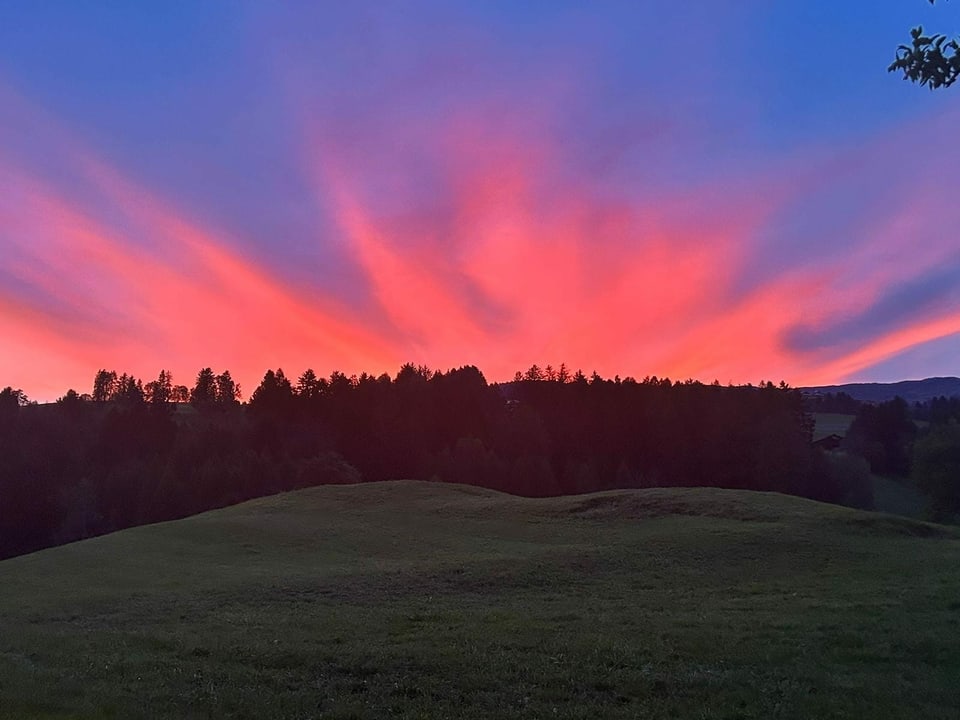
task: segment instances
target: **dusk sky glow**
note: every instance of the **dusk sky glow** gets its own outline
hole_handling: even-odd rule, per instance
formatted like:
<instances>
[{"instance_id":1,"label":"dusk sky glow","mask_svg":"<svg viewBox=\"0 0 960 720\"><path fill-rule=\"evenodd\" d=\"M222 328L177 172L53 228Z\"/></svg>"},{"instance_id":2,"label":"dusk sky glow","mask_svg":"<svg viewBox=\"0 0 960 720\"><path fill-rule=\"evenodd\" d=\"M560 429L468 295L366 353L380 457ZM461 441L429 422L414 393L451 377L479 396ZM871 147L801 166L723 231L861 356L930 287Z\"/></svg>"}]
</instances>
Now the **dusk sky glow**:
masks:
<instances>
[{"instance_id":1,"label":"dusk sky glow","mask_svg":"<svg viewBox=\"0 0 960 720\"><path fill-rule=\"evenodd\" d=\"M960 203L955 198L960 90L927 91L885 72L895 49L916 23L950 34L960 33L960 3L889 0L870 2L510 3L267 3L226 1L197 3L17 3L0 11L0 382L51 401L70 387L86 393L101 366L152 380L162 367L189 386L201 366L230 370L248 396L267 369L394 373L406 361L443 369L474 363L494 382L537 363L613 374L742 383L771 379L802 385L960 375Z\"/></svg>"}]
</instances>

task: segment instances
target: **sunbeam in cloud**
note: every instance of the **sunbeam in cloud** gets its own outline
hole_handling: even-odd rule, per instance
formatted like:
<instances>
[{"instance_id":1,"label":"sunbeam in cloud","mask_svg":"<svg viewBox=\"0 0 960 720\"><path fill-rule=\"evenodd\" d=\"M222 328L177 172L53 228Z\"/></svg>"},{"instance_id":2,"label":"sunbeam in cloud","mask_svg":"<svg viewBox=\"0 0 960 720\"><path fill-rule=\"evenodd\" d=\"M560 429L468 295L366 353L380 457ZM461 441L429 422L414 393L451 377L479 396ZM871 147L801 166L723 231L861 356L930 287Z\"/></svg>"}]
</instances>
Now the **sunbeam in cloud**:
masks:
<instances>
[{"instance_id":1,"label":"sunbeam in cloud","mask_svg":"<svg viewBox=\"0 0 960 720\"><path fill-rule=\"evenodd\" d=\"M447 207L439 218L432 219L430 202L421 213L415 204L401 216L378 211L376 199L364 205L362 182L333 167L338 149L326 147L317 157L318 194L327 199L380 304L409 349L442 364L479 362L495 377L508 377L518 368L546 359L610 373L643 365L658 369L677 335L685 333L712 301L720 302L739 253L737 231L725 217L713 216L704 227L667 217L656 207L634 207L591 198L588 189L558 184L555 163L561 159L545 140L489 130L466 137L461 125L434 128L437 144L446 149L441 166L434 169L446 190ZM400 187L396 191L413 197L416 189Z\"/></svg>"},{"instance_id":2,"label":"sunbeam in cloud","mask_svg":"<svg viewBox=\"0 0 960 720\"><path fill-rule=\"evenodd\" d=\"M766 317L763 333L753 317L736 336L719 332L732 330L727 315L733 310L731 292L749 236L766 212L761 208L718 209L713 213L683 211L685 203L614 205L593 198L580 187L557 188L543 155L534 164L517 161L523 153L501 154L497 148L527 146L526 138L498 139L478 151L491 161L478 167L469 156L462 163L447 157L448 187L458 189L443 223L429 230L427 220L414 224L417 234L411 237L404 226L344 198L357 196L340 173L323 173L322 193L340 199L334 203L340 224L381 301L383 311L394 318L396 327L430 356L456 363L482 357L483 365L500 379L533 362L555 362L611 374L636 371L686 377L711 372L741 376L745 365L760 371L785 359L776 346L776 332L797 314L776 311L768 292L752 306ZM545 179L553 185L553 199L545 208L536 196ZM777 295L778 306L797 307L795 300ZM443 238L424 245L422 233ZM470 157L477 153L477 143L470 143ZM471 314L470 306L486 309ZM688 348L678 357L677 346Z\"/></svg>"},{"instance_id":3,"label":"sunbeam in cloud","mask_svg":"<svg viewBox=\"0 0 960 720\"><path fill-rule=\"evenodd\" d=\"M318 195L329 198L340 227L396 331L413 342L409 350L450 363L478 360L497 378L535 362L561 362L606 373L654 374L740 382L775 377L806 384L847 377L910 347L905 338L926 342L943 323L924 324L937 312L957 307L957 298L949 290L957 272L946 261L953 247L937 228L935 208L944 198L934 182L903 187L895 174L904 155L882 151L904 141L911 129L894 130L841 154L816 153L813 158L786 157L729 183L611 201L587 178L573 176L561 142L542 130L552 126L547 109L538 105L538 134L510 117L477 106L451 114L473 118L466 133L462 122L439 119L425 131L444 152L429 170L444 189L444 211L437 214L433 198L420 209L415 179L405 186L392 158L375 155L349 156L364 172L351 174L330 170L338 163L349 164L335 145L317 154ZM882 199L877 211L848 213L838 228L789 225L813 212L824 194L845 195L867 172L870 179L865 208ZM393 202L364 194L367 177L392 177L391 191L409 201L399 215ZM778 255L779 237L799 232L820 232L807 254Z\"/></svg>"}]
</instances>

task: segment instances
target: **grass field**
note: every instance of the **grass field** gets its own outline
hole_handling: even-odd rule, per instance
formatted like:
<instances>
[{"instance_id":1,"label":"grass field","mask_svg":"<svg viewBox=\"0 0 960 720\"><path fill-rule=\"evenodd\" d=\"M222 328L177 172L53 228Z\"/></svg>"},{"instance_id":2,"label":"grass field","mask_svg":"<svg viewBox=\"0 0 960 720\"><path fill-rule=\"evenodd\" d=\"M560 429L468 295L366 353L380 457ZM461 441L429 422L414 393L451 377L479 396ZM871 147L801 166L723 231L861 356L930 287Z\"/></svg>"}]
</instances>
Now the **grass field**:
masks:
<instances>
[{"instance_id":1,"label":"grass field","mask_svg":"<svg viewBox=\"0 0 960 720\"><path fill-rule=\"evenodd\" d=\"M960 697L960 537L955 530L778 495L708 489L623 491L576 497L528 501L470 487L399 482L358 486L329 486L263 499L188 519L140 528L0 562L0 716L7 718L691 718L957 718Z\"/></svg>"}]
</instances>

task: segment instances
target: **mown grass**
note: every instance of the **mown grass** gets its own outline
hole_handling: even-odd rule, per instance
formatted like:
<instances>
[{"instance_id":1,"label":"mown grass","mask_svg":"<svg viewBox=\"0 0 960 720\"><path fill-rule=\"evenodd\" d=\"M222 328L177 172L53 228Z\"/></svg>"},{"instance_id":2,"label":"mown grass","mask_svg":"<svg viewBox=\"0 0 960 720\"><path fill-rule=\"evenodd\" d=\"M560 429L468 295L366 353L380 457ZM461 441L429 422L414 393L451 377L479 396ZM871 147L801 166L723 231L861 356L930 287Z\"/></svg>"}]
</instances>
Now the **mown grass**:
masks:
<instances>
[{"instance_id":1,"label":"mown grass","mask_svg":"<svg viewBox=\"0 0 960 720\"><path fill-rule=\"evenodd\" d=\"M960 537L952 530L892 516L864 513L773 494L704 489L625 491L531 501L460 486L401 482L318 488L259 500L181 521L140 528L0 562L0 717L33 718L622 718L649 717L712 718L907 717L956 718L960 700Z\"/></svg>"}]
</instances>

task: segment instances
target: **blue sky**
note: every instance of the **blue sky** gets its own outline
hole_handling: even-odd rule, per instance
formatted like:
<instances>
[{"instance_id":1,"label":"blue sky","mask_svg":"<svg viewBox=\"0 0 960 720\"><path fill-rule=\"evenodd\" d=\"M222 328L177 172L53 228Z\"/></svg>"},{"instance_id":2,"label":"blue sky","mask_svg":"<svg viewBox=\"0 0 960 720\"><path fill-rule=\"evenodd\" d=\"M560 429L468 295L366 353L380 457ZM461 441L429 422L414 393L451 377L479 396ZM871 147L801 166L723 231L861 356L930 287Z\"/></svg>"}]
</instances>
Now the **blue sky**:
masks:
<instances>
[{"instance_id":1,"label":"blue sky","mask_svg":"<svg viewBox=\"0 0 960 720\"><path fill-rule=\"evenodd\" d=\"M776 379L796 384L954 375L960 342L960 243L954 238L960 209L952 194L958 90L929 92L885 72L912 25L960 34L960 5L920 1L762 3L733 3L290 3L8 3L0 7L0 242L8 261L0 271L0 327L9 341L0 352L0 380L43 398L86 386L100 366L151 376L168 367L185 382L205 364L229 368L250 387L267 367L380 372L410 360L444 368L474 362L496 380L537 362L643 377L648 374L738 382Z\"/></svg>"}]
</instances>

